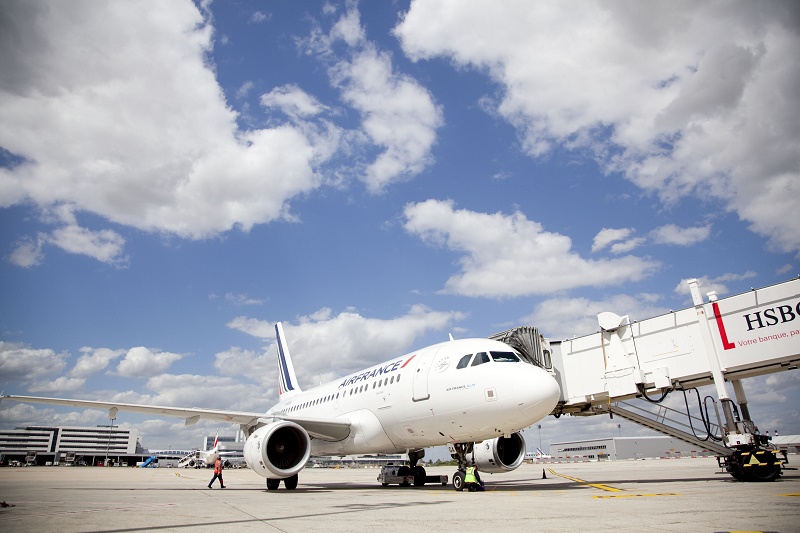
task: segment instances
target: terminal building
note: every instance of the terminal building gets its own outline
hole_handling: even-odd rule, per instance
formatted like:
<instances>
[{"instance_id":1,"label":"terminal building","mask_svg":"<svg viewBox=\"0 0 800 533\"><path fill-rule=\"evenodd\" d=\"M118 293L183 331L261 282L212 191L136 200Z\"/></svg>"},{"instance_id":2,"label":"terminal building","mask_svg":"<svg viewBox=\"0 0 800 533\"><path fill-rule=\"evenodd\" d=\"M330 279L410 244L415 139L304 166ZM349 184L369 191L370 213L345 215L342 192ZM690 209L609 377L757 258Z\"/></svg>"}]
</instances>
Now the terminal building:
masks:
<instances>
[{"instance_id":1,"label":"terminal building","mask_svg":"<svg viewBox=\"0 0 800 533\"><path fill-rule=\"evenodd\" d=\"M716 456L715 452L682 441L668 436L649 436L645 437L613 437L589 440L554 443L550 444L550 454L554 460L621 460L688 457L709 457ZM780 450L785 450L789 453L800 453L800 436L788 436L783 438L773 437L772 442Z\"/></svg>"},{"instance_id":2,"label":"terminal building","mask_svg":"<svg viewBox=\"0 0 800 533\"><path fill-rule=\"evenodd\" d=\"M115 428L111 426L81 427L62 426L29 426L8 430L0 430L0 453L3 457L2 464L8 464L11 460L41 465L58 464L64 461L89 464L105 463L109 459L114 463L127 462L147 453L141 446L138 435L138 430Z\"/></svg>"}]
</instances>

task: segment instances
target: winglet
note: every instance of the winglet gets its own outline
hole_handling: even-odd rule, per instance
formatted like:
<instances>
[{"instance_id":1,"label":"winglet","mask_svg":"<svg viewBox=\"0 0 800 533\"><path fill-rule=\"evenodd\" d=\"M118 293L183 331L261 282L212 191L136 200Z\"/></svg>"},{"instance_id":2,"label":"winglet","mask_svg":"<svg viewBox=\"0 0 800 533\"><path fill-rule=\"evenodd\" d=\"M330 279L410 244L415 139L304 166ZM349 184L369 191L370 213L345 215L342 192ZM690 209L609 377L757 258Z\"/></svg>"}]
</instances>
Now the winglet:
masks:
<instances>
[{"instance_id":1,"label":"winglet","mask_svg":"<svg viewBox=\"0 0 800 533\"><path fill-rule=\"evenodd\" d=\"M282 396L288 393L301 391L297 381L288 347L285 340L285 336L282 325L280 322L275 325L278 351L279 381L279 394Z\"/></svg>"}]
</instances>

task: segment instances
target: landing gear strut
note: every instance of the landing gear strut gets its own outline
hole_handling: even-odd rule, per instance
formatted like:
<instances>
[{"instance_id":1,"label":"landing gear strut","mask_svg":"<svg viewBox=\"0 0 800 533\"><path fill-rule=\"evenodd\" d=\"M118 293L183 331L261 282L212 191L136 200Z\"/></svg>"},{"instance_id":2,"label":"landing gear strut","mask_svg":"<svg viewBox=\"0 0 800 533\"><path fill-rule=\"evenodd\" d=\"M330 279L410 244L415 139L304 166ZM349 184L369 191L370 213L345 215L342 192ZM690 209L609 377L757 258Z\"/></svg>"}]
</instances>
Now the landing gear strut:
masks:
<instances>
[{"instance_id":1,"label":"landing gear strut","mask_svg":"<svg viewBox=\"0 0 800 533\"><path fill-rule=\"evenodd\" d=\"M453 486L456 491L462 491L464 488L464 480L466 473L466 469L468 465L467 455L473 451L473 443L454 443L449 446L452 457L458 461L458 469L452 476Z\"/></svg>"}]
</instances>

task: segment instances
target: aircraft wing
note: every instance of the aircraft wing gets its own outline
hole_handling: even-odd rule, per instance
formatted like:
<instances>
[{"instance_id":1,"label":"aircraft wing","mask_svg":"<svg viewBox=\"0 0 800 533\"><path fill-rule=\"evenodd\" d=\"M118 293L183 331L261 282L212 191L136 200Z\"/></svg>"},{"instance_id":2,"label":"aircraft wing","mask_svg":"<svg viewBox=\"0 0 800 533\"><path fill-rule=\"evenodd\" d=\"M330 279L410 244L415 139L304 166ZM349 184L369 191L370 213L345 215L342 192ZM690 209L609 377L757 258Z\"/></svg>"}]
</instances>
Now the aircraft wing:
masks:
<instances>
[{"instance_id":1,"label":"aircraft wing","mask_svg":"<svg viewBox=\"0 0 800 533\"><path fill-rule=\"evenodd\" d=\"M77 407L81 408L109 410L110 415L120 411L184 418L187 427L203 419L249 425L255 424L261 419L279 419L293 422L304 428L311 437L328 441L338 441L348 437L350 433L351 423L348 419L303 418L268 415L261 413L242 412L196 408L184 408L111 402L26 396L7 395L0 397L0 401L6 400Z\"/></svg>"},{"instance_id":2,"label":"aircraft wing","mask_svg":"<svg viewBox=\"0 0 800 533\"><path fill-rule=\"evenodd\" d=\"M0 400L9 400L24 402L70 406L91 409L105 409L114 414L114 410L175 417L186 419L186 425L192 425L201 419L220 421L242 424L250 424L265 416L263 413L255 413L194 408L183 408L111 402L24 396L9 395L0 397Z\"/></svg>"}]
</instances>

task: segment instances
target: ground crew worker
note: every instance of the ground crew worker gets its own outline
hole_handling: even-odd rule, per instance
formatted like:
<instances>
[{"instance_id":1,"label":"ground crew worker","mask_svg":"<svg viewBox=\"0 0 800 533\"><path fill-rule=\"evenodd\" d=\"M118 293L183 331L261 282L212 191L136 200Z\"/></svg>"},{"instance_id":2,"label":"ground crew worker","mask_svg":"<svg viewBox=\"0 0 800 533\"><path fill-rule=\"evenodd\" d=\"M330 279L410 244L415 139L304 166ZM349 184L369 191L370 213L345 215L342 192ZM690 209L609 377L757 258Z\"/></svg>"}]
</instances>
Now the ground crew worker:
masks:
<instances>
[{"instance_id":1,"label":"ground crew worker","mask_svg":"<svg viewBox=\"0 0 800 533\"><path fill-rule=\"evenodd\" d=\"M216 479L219 479L220 483L222 489L226 488L224 484L222 475L223 467L223 461L219 456L215 462L214 469L214 475L208 485L208 488L211 489L213 484Z\"/></svg>"},{"instance_id":2,"label":"ground crew worker","mask_svg":"<svg viewBox=\"0 0 800 533\"><path fill-rule=\"evenodd\" d=\"M465 475L464 482L469 492L471 492L483 490L482 484L476 467L474 465L467 467Z\"/></svg>"}]
</instances>

